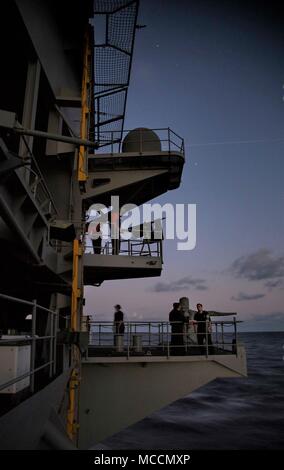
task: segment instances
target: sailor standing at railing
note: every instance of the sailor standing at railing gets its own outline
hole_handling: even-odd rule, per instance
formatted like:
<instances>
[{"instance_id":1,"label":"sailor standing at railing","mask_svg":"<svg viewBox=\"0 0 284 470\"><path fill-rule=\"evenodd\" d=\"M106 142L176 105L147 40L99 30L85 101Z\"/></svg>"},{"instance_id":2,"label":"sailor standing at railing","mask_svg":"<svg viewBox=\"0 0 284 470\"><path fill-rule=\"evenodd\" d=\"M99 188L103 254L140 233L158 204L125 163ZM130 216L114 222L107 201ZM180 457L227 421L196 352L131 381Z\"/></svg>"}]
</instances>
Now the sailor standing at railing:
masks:
<instances>
[{"instance_id":1,"label":"sailor standing at railing","mask_svg":"<svg viewBox=\"0 0 284 470\"><path fill-rule=\"evenodd\" d=\"M102 225L102 221L105 222L102 219L103 214L99 211L91 210L87 215L86 227L88 236L91 240L94 254L101 254L102 240L102 230L101 232Z\"/></svg>"},{"instance_id":2,"label":"sailor standing at railing","mask_svg":"<svg viewBox=\"0 0 284 470\"><path fill-rule=\"evenodd\" d=\"M210 313L203 310L203 305L199 302L196 307L197 307L197 312L194 317L194 319L196 322L197 337L198 343L199 346L203 346L208 345L210 349L212 348L211 327L211 320L209 314ZM204 350L201 352L205 352Z\"/></svg>"},{"instance_id":3,"label":"sailor standing at railing","mask_svg":"<svg viewBox=\"0 0 284 470\"><path fill-rule=\"evenodd\" d=\"M116 335L123 335L125 330L124 319L124 314L121 309L121 306L118 304L114 306L115 310L114 315L114 330Z\"/></svg>"},{"instance_id":4,"label":"sailor standing at railing","mask_svg":"<svg viewBox=\"0 0 284 470\"><path fill-rule=\"evenodd\" d=\"M184 317L181 311L180 303L176 302L173 304L173 308L169 314L169 320L171 327L171 347L173 353L177 353L183 354L184 350L183 330L184 326Z\"/></svg>"},{"instance_id":5,"label":"sailor standing at railing","mask_svg":"<svg viewBox=\"0 0 284 470\"><path fill-rule=\"evenodd\" d=\"M108 215L109 217L109 221L111 234L112 248L112 255L119 255L120 249L120 224L121 222L119 213L114 211L115 210L111 210Z\"/></svg>"}]
</instances>

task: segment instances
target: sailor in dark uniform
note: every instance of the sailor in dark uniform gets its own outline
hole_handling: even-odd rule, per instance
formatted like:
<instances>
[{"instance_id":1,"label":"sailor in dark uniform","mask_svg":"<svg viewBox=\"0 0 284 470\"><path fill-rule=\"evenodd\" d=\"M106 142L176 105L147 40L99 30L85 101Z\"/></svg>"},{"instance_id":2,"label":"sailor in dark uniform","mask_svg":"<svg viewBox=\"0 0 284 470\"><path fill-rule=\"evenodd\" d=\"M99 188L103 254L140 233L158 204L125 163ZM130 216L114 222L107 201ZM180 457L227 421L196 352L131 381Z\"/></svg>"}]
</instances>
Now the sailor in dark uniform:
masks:
<instances>
[{"instance_id":1,"label":"sailor in dark uniform","mask_svg":"<svg viewBox=\"0 0 284 470\"><path fill-rule=\"evenodd\" d=\"M172 352L178 354L178 353L182 354L184 352L183 348L184 344L183 339L183 335L184 317L180 309L180 304L176 302L173 304L173 308L169 314L169 321L171 325L171 342Z\"/></svg>"},{"instance_id":2,"label":"sailor in dark uniform","mask_svg":"<svg viewBox=\"0 0 284 470\"><path fill-rule=\"evenodd\" d=\"M121 307L118 303L114 308L115 308L114 319L115 334L118 335L123 335L125 330L124 319L124 314L121 309Z\"/></svg>"},{"instance_id":3,"label":"sailor in dark uniform","mask_svg":"<svg viewBox=\"0 0 284 470\"><path fill-rule=\"evenodd\" d=\"M200 302L197 305L197 312L194 317L197 327L197 337L198 345L201 346L205 346L207 341L209 346L212 350L211 328L210 326L211 324L209 313L203 310L203 306ZM202 351L205 352L205 348L202 348Z\"/></svg>"}]
</instances>

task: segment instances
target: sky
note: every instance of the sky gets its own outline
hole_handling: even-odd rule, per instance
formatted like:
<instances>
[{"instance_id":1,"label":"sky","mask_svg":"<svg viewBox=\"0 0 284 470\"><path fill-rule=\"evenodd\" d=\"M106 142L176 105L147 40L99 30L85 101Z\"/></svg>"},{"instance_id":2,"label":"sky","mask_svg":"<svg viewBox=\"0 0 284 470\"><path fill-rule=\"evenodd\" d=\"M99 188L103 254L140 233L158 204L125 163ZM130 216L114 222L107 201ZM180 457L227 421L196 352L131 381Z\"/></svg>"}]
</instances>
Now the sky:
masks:
<instances>
[{"instance_id":1,"label":"sky","mask_svg":"<svg viewBox=\"0 0 284 470\"><path fill-rule=\"evenodd\" d=\"M183 296L189 297L191 309L199 301L209 310L237 312L239 320L245 321L241 328L249 330L284 330L284 218L283 214L284 194L283 184L284 118L284 43L283 18L276 2L231 2L208 0L140 0L139 24L148 25L137 32L127 107L125 128L145 127L152 128L170 127L185 139L186 160L180 188L169 192L155 200L161 203L197 204L197 245L193 251L176 251L176 240L164 242L164 268L160 278L118 281L107 281L100 287L87 287L85 291L86 302L85 313L93 315L96 320L111 320L113 316L113 304L121 303L127 319L167 319L172 303Z\"/></svg>"}]
</instances>

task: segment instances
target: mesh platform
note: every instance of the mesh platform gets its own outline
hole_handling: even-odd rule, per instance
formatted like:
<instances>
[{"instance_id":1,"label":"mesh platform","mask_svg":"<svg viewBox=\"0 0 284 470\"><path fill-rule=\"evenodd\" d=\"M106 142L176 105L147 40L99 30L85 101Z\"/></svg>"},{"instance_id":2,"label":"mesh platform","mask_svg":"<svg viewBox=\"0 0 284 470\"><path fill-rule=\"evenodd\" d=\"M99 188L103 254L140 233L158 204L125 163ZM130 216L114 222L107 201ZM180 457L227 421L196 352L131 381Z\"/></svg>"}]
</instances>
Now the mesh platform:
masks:
<instances>
[{"instance_id":1,"label":"mesh platform","mask_svg":"<svg viewBox=\"0 0 284 470\"><path fill-rule=\"evenodd\" d=\"M95 0L94 5L94 9L95 15L105 15L105 41L101 44L95 44L94 63L94 83L95 105L95 138L100 147L109 145L112 141L112 130L116 136L115 141L118 142L122 139L127 96L127 92L129 84L137 18L139 4L139 0L130 1L122 0Z\"/></svg>"}]
</instances>

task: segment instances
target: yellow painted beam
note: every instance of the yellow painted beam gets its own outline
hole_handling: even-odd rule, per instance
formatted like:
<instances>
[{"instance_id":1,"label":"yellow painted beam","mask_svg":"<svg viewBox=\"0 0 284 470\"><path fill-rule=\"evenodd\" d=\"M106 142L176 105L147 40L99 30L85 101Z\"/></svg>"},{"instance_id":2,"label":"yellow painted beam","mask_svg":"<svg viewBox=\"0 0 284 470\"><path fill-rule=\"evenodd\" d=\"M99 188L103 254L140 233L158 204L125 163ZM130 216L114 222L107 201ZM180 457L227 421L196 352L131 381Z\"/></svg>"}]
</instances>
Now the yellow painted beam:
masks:
<instances>
[{"instance_id":1,"label":"yellow painted beam","mask_svg":"<svg viewBox=\"0 0 284 470\"><path fill-rule=\"evenodd\" d=\"M78 405L77 401L80 382L80 352L77 346L73 345L71 350L72 360L72 371L69 383L69 399L67 415L67 433L69 437L73 442L77 442L78 420ZM71 331L79 331L80 327L81 317L79 300L82 295L80 272L80 258L83 252L81 243L79 240L75 239L73 243L73 263L72 286L71 311Z\"/></svg>"},{"instance_id":2,"label":"yellow painted beam","mask_svg":"<svg viewBox=\"0 0 284 470\"><path fill-rule=\"evenodd\" d=\"M90 117L93 112L93 80L92 73L93 41L92 39L93 29L88 27L85 34L81 93L81 118L80 137L85 140L89 140L89 135ZM76 443L78 434L78 403L80 379L80 366L81 360L79 348L73 344L71 349L72 367L72 371L69 383L69 401L67 415L67 433L71 440ZM82 263L80 259L83 253L82 243L76 239L73 243L73 260L72 283L71 314L71 320L70 329L74 332L80 330L81 316L81 310L83 293L82 278L81 274ZM88 152L84 146L80 146L78 154L77 178L81 191L88 177Z\"/></svg>"},{"instance_id":3,"label":"yellow painted beam","mask_svg":"<svg viewBox=\"0 0 284 470\"><path fill-rule=\"evenodd\" d=\"M92 82L92 58L93 52L91 46L92 42L91 39L92 29L88 28L85 35L85 42L83 64L82 86L81 91L81 118L80 137L87 140L89 137L89 127L91 107L92 99L92 95L93 91L91 86ZM80 184L86 182L88 174L87 155L87 151L84 146L80 146L78 156L78 180Z\"/></svg>"}]
</instances>

